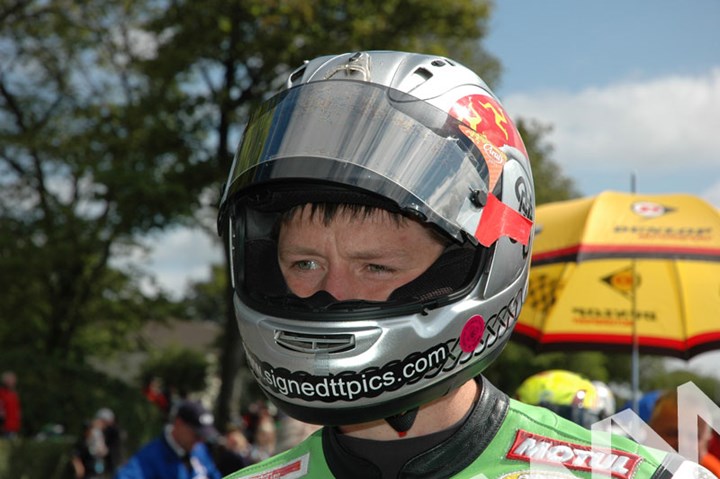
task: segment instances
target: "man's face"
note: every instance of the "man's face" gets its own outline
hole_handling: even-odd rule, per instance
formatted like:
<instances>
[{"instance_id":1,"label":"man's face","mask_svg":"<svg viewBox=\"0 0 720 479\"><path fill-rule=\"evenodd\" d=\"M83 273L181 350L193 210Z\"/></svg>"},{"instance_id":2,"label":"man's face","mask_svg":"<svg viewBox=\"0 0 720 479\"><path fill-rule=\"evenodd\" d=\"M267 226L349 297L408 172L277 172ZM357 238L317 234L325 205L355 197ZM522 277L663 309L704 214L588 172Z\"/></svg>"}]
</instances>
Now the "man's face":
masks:
<instances>
[{"instance_id":1,"label":"man's face","mask_svg":"<svg viewBox=\"0 0 720 479\"><path fill-rule=\"evenodd\" d=\"M678 429L677 410L672 407L663 407L662 406L656 411L655 411L650 425L658 434L664 440L677 451L679 443L678 434Z\"/></svg>"},{"instance_id":2,"label":"man's face","mask_svg":"<svg viewBox=\"0 0 720 479\"><path fill-rule=\"evenodd\" d=\"M173 424L173 436L176 441L185 451L190 452L197 443L202 442L202 438L190 425L186 423L180 418L176 418Z\"/></svg>"},{"instance_id":3,"label":"man's face","mask_svg":"<svg viewBox=\"0 0 720 479\"><path fill-rule=\"evenodd\" d=\"M299 297L308 297L319 291L325 290L338 300L358 300L385 301L395 289L412 281L427 269L442 253L444 246L427 228L411 220L399 222L384 210L375 210L368 215L363 212L353 213L345 209L340 209L329 224L324 224L322 212L312 216L310 206L305 206L281 226L278 243L278 257L281 270L290 290Z\"/></svg>"},{"instance_id":4,"label":"man's face","mask_svg":"<svg viewBox=\"0 0 720 479\"><path fill-rule=\"evenodd\" d=\"M710 430L708 426L702 421L698 421L697 437L680 437L680 429L678 425L678 416L677 403L672 401L667 401L656 406L657 410L654 412L649 424L655 431L662 438L674 449L678 452L681 440L690 443L693 441L697 441L700 459L707 453L708 443L711 437ZM697 421L696 413L691 406L689 415L692 419Z\"/></svg>"}]
</instances>

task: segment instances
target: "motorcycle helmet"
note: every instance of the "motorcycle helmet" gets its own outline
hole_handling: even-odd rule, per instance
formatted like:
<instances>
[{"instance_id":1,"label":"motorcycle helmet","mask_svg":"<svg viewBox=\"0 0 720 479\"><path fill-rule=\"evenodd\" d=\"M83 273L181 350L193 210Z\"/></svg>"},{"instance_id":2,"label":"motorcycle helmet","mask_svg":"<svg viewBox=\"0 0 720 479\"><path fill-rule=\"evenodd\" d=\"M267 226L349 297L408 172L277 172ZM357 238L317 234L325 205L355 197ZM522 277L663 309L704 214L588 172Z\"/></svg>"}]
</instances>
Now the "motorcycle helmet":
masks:
<instances>
[{"instance_id":1,"label":"motorcycle helmet","mask_svg":"<svg viewBox=\"0 0 720 479\"><path fill-rule=\"evenodd\" d=\"M551 410L562 417L588 428L600 419L601 406L601 399L593 382L574 372L562 370L549 370L538 373L527 378L523 381L516 391L515 398L524 403L541 406Z\"/></svg>"},{"instance_id":2,"label":"motorcycle helmet","mask_svg":"<svg viewBox=\"0 0 720 479\"><path fill-rule=\"evenodd\" d=\"M509 338L526 295L534 210L534 189L527 153L516 127L486 84L473 71L450 59L438 56L389 51L367 51L324 56L307 62L289 75L286 88L262 104L249 118L222 195L217 227L229 250L236 316L249 366L264 393L286 414L305 422L329 425L352 424L397 416L444 395L479 374L500 353ZM395 290L386 301L337 300L327 293L300 299L289 291L277 263L278 227L285 211L307 203L381 208L428 226L448 242L442 256L418 278Z\"/></svg>"},{"instance_id":3,"label":"motorcycle helmet","mask_svg":"<svg viewBox=\"0 0 720 479\"><path fill-rule=\"evenodd\" d=\"M597 394L597 413L599 419L604 419L613 415L616 410L616 401L614 393L606 383L597 380L593 380L592 383L595 387Z\"/></svg>"}]
</instances>

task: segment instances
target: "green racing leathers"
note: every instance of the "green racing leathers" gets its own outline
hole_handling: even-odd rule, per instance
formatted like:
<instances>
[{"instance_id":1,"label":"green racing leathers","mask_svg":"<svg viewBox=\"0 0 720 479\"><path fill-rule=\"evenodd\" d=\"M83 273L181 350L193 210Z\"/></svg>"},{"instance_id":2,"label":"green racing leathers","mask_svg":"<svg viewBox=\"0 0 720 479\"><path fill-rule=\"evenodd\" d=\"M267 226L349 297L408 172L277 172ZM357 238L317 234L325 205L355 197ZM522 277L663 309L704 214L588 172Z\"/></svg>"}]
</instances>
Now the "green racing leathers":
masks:
<instances>
[{"instance_id":1,"label":"green racing leathers","mask_svg":"<svg viewBox=\"0 0 720 479\"><path fill-rule=\"evenodd\" d=\"M439 444L409 459L401 468L396 478L496 479L605 478L625 479L714 478L708 471L676 454L650 449L619 435L603 435L606 440L602 445L594 444L592 432L541 407L527 405L509 398L483 378L479 378L482 389L480 397L464 422L452 435ZM330 479L386 479L381 470L369 461L354 455L340 445L337 428L325 427L311 435L297 446L276 456L230 475L227 479Z\"/></svg>"}]
</instances>

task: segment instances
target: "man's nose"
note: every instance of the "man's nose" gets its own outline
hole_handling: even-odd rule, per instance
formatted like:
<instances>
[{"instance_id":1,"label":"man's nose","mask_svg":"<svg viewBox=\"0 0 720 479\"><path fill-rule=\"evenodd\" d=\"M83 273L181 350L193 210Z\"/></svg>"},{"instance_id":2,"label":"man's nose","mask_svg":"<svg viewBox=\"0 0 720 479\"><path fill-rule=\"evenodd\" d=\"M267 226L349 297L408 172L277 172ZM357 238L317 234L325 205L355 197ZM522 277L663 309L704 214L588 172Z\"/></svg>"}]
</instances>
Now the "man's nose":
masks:
<instances>
[{"instance_id":1,"label":"man's nose","mask_svg":"<svg viewBox=\"0 0 720 479\"><path fill-rule=\"evenodd\" d=\"M323 279L322 289L328 292L335 298L340 301L352 299L360 299L353 283L352 277L346 269L341 267L329 267Z\"/></svg>"}]
</instances>

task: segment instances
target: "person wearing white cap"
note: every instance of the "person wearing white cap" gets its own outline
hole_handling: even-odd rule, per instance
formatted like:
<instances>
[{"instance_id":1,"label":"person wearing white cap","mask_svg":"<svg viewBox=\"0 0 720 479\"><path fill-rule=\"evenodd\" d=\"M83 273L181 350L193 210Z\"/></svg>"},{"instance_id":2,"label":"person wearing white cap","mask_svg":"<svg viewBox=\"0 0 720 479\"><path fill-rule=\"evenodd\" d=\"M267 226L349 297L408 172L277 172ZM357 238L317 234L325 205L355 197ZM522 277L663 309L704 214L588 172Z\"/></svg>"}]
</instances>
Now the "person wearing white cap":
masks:
<instances>
[{"instance_id":1,"label":"person wearing white cap","mask_svg":"<svg viewBox=\"0 0 720 479\"><path fill-rule=\"evenodd\" d=\"M116 420L114 412L110 408L104 407L96 411L95 419L99 421L107 451L104 462L104 469L106 473L111 474L115 471L122 460L122 450L123 434Z\"/></svg>"}]
</instances>

